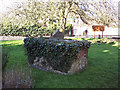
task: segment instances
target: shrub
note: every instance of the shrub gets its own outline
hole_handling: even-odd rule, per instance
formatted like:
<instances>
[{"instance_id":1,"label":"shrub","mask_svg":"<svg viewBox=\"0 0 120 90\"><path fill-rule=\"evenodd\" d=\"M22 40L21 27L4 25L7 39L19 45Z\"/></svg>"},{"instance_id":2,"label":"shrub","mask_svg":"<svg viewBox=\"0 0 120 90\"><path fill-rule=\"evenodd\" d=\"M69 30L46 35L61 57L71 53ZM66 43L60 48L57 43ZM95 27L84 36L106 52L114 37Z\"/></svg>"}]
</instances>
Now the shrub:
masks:
<instances>
[{"instance_id":1,"label":"shrub","mask_svg":"<svg viewBox=\"0 0 120 90\"><path fill-rule=\"evenodd\" d=\"M36 24L32 25L30 25L24 26L26 25L22 26L16 25L12 25L12 23L8 23L4 25L1 25L0 28L1 28L0 31L1 32L0 35L4 35L19 36L39 36L40 35L41 36L46 35L44 36L48 35L49 35L49 36L55 32L55 31L60 29L60 26L56 24L49 24L49 26L48 27L40 26ZM67 24L65 30L66 32L67 30L67 34L71 29L71 24Z\"/></svg>"},{"instance_id":2,"label":"shrub","mask_svg":"<svg viewBox=\"0 0 120 90\"><path fill-rule=\"evenodd\" d=\"M38 58L44 57L52 68L55 70L58 70L63 72L67 72L70 68L73 61L76 60L77 56L77 55L80 51L81 49L85 48L89 48L90 45L91 44L86 41L78 41L68 40L70 41L62 40L54 39L38 38L28 38L24 39L24 46L26 49L25 48L26 52L26 53L28 56L28 60L30 64L34 64L33 63L36 57L40 57Z\"/></svg>"},{"instance_id":3,"label":"shrub","mask_svg":"<svg viewBox=\"0 0 120 90\"><path fill-rule=\"evenodd\" d=\"M10 25L12 24L1 27L1 31L0 35L5 35L18 36L36 36L40 35L41 36L45 35L49 35L54 32L48 28L48 29L42 26L39 26L35 24L36 25L30 26L24 26L20 27L15 25Z\"/></svg>"}]
</instances>

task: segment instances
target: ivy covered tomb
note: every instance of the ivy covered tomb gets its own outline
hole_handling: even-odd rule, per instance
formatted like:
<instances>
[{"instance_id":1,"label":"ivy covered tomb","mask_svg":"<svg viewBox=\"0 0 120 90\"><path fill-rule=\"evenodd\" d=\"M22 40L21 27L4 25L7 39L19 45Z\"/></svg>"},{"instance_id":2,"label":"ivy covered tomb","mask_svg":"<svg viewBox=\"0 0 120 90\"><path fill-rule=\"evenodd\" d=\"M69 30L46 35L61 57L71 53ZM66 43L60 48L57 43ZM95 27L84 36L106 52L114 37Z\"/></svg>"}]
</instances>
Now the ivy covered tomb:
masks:
<instances>
[{"instance_id":1,"label":"ivy covered tomb","mask_svg":"<svg viewBox=\"0 0 120 90\"><path fill-rule=\"evenodd\" d=\"M82 70L87 68L88 64L88 49L90 46L90 42L86 41L69 40L64 40L54 39L39 37L41 38L35 38L32 37L24 39L24 45L26 52L26 53L28 57L28 63L31 65L36 66L45 70L58 71L63 73L72 74L76 72L82 71Z\"/></svg>"}]
</instances>

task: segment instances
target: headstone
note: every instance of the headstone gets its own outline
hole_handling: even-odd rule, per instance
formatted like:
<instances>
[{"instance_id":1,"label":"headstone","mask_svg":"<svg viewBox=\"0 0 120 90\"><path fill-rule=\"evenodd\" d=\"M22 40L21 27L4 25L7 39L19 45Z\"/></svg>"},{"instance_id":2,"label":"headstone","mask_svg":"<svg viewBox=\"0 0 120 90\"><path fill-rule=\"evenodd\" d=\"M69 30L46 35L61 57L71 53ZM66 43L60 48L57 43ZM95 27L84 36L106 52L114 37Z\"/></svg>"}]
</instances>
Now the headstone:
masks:
<instances>
[{"instance_id":1,"label":"headstone","mask_svg":"<svg viewBox=\"0 0 120 90\"><path fill-rule=\"evenodd\" d=\"M57 31L53 34L52 38L63 39L64 39L64 34L58 30L55 30Z\"/></svg>"},{"instance_id":2,"label":"headstone","mask_svg":"<svg viewBox=\"0 0 120 90\"><path fill-rule=\"evenodd\" d=\"M100 43L100 41L97 41L97 43Z\"/></svg>"},{"instance_id":3,"label":"headstone","mask_svg":"<svg viewBox=\"0 0 120 90\"><path fill-rule=\"evenodd\" d=\"M114 42L109 42L109 44L114 44Z\"/></svg>"},{"instance_id":4,"label":"headstone","mask_svg":"<svg viewBox=\"0 0 120 90\"><path fill-rule=\"evenodd\" d=\"M98 35L98 39L101 39L101 37L102 36Z\"/></svg>"}]
</instances>

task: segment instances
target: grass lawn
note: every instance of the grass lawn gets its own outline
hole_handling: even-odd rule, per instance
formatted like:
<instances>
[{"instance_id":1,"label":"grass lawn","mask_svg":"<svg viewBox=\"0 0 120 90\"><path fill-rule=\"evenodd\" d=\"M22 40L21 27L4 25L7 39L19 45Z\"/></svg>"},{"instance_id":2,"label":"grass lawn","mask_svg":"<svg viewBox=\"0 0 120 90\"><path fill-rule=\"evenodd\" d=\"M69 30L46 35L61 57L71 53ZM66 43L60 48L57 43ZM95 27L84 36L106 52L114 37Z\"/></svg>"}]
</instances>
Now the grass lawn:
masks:
<instances>
[{"instance_id":1,"label":"grass lawn","mask_svg":"<svg viewBox=\"0 0 120 90\"><path fill-rule=\"evenodd\" d=\"M32 74L33 78L35 81L35 87L38 88L117 88L118 86L118 48L117 44L119 43L111 44L103 44L99 45L95 43L92 43L90 47L88 53L88 68L82 72L74 74L75 75L62 75L51 72L49 72L43 71L33 67L29 67L31 70L32 68ZM0 43L0 47L1 46L8 51L9 61L7 64L6 69L8 69L8 71L13 64L17 65L14 67L16 68L20 68L20 65L25 66L27 66L27 55L26 57L23 43L24 44L23 40L15 40L11 41L3 41ZM80 40L82 39L76 38L76 40ZM91 39L87 39L88 41L93 40Z\"/></svg>"}]
</instances>

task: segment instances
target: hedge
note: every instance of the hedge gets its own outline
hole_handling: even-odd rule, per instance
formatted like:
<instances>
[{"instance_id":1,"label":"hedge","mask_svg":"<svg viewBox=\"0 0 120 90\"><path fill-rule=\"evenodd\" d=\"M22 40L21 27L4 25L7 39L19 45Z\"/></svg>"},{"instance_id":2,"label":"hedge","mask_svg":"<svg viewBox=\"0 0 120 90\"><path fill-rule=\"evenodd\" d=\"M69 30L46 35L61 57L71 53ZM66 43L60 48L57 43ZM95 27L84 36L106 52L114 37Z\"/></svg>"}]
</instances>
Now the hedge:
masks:
<instances>
[{"instance_id":1,"label":"hedge","mask_svg":"<svg viewBox=\"0 0 120 90\"><path fill-rule=\"evenodd\" d=\"M50 36L57 30L55 29L59 29L56 24L50 24L48 27L40 26L36 24L31 26L32 25L22 26L15 25L9 24L5 25L1 25L0 28L0 35L3 36L11 35L12 36ZM65 30L70 30L70 25L67 25Z\"/></svg>"},{"instance_id":2,"label":"hedge","mask_svg":"<svg viewBox=\"0 0 120 90\"><path fill-rule=\"evenodd\" d=\"M36 25L30 26L24 26L20 27L15 25L8 25L1 27L0 32L1 32L0 35L7 36L7 35L16 36L43 36L50 35L56 31L54 30L52 30L52 29L41 26Z\"/></svg>"},{"instance_id":3,"label":"hedge","mask_svg":"<svg viewBox=\"0 0 120 90\"><path fill-rule=\"evenodd\" d=\"M24 46L26 51L27 57L28 55L28 60L30 64L34 64L33 63L36 57L42 58L40 57L42 57L46 59L49 64L54 70L58 70L63 72L67 72L70 68L73 61L76 60L77 56L77 55L83 47L84 48L89 48L90 45L91 44L86 41L78 41L68 40L70 41L55 39L49 39L41 37L39 38L35 38L32 37L24 39Z\"/></svg>"}]
</instances>

